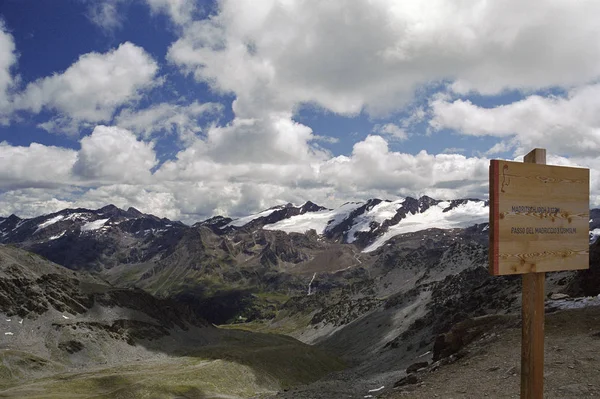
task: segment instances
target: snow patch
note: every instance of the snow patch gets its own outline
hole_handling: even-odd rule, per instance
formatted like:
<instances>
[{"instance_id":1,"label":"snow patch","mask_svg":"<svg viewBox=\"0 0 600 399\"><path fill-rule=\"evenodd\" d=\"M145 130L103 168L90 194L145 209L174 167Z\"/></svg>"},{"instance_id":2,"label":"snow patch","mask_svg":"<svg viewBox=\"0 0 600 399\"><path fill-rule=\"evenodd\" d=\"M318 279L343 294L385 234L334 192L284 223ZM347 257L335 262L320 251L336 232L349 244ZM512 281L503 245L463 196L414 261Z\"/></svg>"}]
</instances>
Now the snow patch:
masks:
<instances>
[{"instance_id":1,"label":"snow patch","mask_svg":"<svg viewBox=\"0 0 600 399\"><path fill-rule=\"evenodd\" d=\"M489 211L484 201L469 201L446 212L442 212L450 205L448 202L443 202L431 207L422 213L410 214L396 225L390 227L387 232L362 251L364 252L371 252L379 248L392 238L398 235L433 228L447 229L456 228L464 228L475 224L488 222L489 218Z\"/></svg>"},{"instance_id":2,"label":"snow patch","mask_svg":"<svg viewBox=\"0 0 600 399\"><path fill-rule=\"evenodd\" d=\"M261 212L234 220L224 227L241 227L261 217L266 217L278 210L283 209L283 207L276 207Z\"/></svg>"},{"instance_id":3,"label":"snow patch","mask_svg":"<svg viewBox=\"0 0 600 399\"><path fill-rule=\"evenodd\" d=\"M103 227L104 225L109 219L101 219L91 222L89 222L82 226L81 229L83 231L90 231L97 230Z\"/></svg>"},{"instance_id":4,"label":"snow patch","mask_svg":"<svg viewBox=\"0 0 600 399\"><path fill-rule=\"evenodd\" d=\"M356 238L355 235L358 232L367 232L371 230L371 223L374 222L381 224L386 220L392 219L396 214L397 210L401 207L405 200L404 199L391 202L383 201L361 215L357 216L355 219L355 223L349 231L347 237L347 242L350 243L354 242Z\"/></svg>"},{"instance_id":5,"label":"snow patch","mask_svg":"<svg viewBox=\"0 0 600 399\"><path fill-rule=\"evenodd\" d=\"M64 315L61 316L65 319L69 319L69 317Z\"/></svg>"},{"instance_id":6,"label":"snow patch","mask_svg":"<svg viewBox=\"0 0 600 399\"><path fill-rule=\"evenodd\" d=\"M308 287L308 291L307 295L310 296L311 294L311 286L315 278L317 273L315 272L313 275L313 276L310 282L309 283Z\"/></svg>"},{"instance_id":7,"label":"snow patch","mask_svg":"<svg viewBox=\"0 0 600 399\"><path fill-rule=\"evenodd\" d=\"M5 335L10 335L11 336L15 334L12 332L5 332Z\"/></svg>"},{"instance_id":8,"label":"snow patch","mask_svg":"<svg viewBox=\"0 0 600 399\"><path fill-rule=\"evenodd\" d=\"M47 240L54 240L59 238L63 236L66 232L67 231L63 231L63 232L57 235L51 237Z\"/></svg>"},{"instance_id":9,"label":"snow patch","mask_svg":"<svg viewBox=\"0 0 600 399\"><path fill-rule=\"evenodd\" d=\"M91 215L88 213L74 213L65 217L65 220L80 221L87 221L90 217Z\"/></svg>"},{"instance_id":10,"label":"snow patch","mask_svg":"<svg viewBox=\"0 0 600 399\"><path fill-rule=\"evenodd\" d=\"M323 235L329 226L334 226L340 223L350 215L350 213L364 204L362 201L357 203L347 203L336 209L332 210L327 210L315 212L310 212L300 215L293 216L276 223L264 226L263 229L268 230L278 230L290 233L290 232L303 233L313 229L319 234Z\"/></svg>"},{"instance_id":11,"label":"snow patch","mask_svg":"<svg viewBox=\"0 0 600 399\"><path fill-rule=\"evenodd\" d=\"M372 389L368 391L369 393L376 392L380 391L385 388L385 386L381 386L381 387L376 389Z\"/></svg>"},{"instance_id":12,"label":"snow patch","mask_svg":"<svg viewBox=\"0 0 600 399\"><path fill-rule=\"evenodd\" d=\"M34 234L38 232L38 231L47 227L51 225L64 219L64 216L62 215L58 215L38 225L38 227L34 233Z\"/></svg>"}]
</instances>

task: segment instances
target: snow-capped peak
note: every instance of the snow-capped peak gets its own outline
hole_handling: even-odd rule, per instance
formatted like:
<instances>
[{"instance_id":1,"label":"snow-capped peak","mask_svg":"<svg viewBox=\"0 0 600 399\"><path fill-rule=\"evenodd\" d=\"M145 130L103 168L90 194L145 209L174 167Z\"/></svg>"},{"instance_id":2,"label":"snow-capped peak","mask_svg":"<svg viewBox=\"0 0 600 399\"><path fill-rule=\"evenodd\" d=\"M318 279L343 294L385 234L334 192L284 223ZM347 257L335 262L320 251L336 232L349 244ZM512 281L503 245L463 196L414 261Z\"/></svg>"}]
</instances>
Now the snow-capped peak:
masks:
<instances>
[{"instance_id":1,"label":"snow-capped peak","mask_svg":"<svg viewBox=\"0 0 600 399\"><path fill-rule=\"evenodd\" d=\"M257 219L262 217L266 217L270 215L274 212L285 207L283 206L278 206L271 208L258 213L243 217L235 219L231 222L224 227L241 227Z\"/></svg>"},{"instance_id":2,"label":"snow-capped peak","mask_svg":"<svg viewBox=\"0 0 600 399\"><path fill-rule=\"evenodd\" d=\"M278 230L288 232L304 233L309 230L313 229L319 234L324 234L328 227L337 225L349 216L351 212L363 205L363 202L347 203L336 209L330 210L323 210L315 212L308 212L288 218L272 224L265 225L262 229L271 230Z\"/></svg>"},{"instance_id":3,"label":"snow-capped peak","mask_svg":"<svg viewBox=\"0 0 600 399\"><path fill-rule=\"evenodd\" d=\"M468 200L453 206L452 202L444 201L432 206L420 213L410 213L396 224L389 227L385 233L376 239L368 246L362 252L371 252L381 247L382 245L395 236L406 233L414 232L431 228L437 228L444 229L469 227L475 224L484 223L489 220L489 209L484 201Z\"/></svg>"}]
</instances>

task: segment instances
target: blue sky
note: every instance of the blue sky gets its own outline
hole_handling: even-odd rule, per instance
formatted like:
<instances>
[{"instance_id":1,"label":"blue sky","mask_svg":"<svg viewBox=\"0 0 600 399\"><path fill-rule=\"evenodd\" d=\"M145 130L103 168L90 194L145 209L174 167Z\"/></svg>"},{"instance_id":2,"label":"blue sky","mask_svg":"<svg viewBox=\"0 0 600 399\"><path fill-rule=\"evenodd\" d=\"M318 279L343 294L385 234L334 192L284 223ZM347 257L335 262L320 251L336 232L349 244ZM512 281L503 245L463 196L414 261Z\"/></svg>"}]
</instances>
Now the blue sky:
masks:
<instances>
[{"instance_id":1,"label":"blue sky","mask_svg":"<svg viewBox=\"0 0 600 399\"><path fill-rule=\"evenodd\" d=\"M190 222L217 214L242 215L280 203L310 200L332 207L348 200L426 195L445 199L487 196L487 167L490 158L517 158L536 146L547 147L552 163L589 167L592 171L592 203L597 203L596 154L600 147L598 108L600 50L589 46L600 32L593 18L600 6L562 1L535 3L508 1L501 6L477 0L454 4L443 2L314 2L263 0L252 1L112 0L101 2L80 0L38 1L8 0L0 3L0 215L31 216L73 206L100 207L108 202Z\"/></svg>"}]
</instances>

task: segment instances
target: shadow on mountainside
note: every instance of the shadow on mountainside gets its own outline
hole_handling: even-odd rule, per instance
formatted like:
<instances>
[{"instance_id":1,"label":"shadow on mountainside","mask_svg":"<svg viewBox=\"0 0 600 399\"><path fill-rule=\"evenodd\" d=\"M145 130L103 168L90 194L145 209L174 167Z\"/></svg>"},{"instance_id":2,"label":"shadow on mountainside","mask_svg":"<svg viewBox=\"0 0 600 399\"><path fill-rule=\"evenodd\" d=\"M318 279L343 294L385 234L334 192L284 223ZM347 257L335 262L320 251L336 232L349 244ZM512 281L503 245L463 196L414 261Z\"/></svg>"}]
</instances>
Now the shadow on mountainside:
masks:
<instances>
[{"instance_id":1,"label":"shadow on mountainside","mask_svg":"<svg viewBox=\"0 0 600 399\"><path fill-rule=\"evenodd\" d=\"M296 385L310 383L332 371L343 369L344 363L328 353L286 336L219 329L197 316L190 307L167 299L156 298L142 290L110 287L97 280L83 276L19 249L0 246L0 312L4 317L0 317L0 389L0 396L22 397L35 396L40 391L57 392L57 397L97 394L110 397L145 397L154 391L160 397L202 397L206 394L222 394L245 398L266 392L270 393Z\"/></svg>"}]
</instances>

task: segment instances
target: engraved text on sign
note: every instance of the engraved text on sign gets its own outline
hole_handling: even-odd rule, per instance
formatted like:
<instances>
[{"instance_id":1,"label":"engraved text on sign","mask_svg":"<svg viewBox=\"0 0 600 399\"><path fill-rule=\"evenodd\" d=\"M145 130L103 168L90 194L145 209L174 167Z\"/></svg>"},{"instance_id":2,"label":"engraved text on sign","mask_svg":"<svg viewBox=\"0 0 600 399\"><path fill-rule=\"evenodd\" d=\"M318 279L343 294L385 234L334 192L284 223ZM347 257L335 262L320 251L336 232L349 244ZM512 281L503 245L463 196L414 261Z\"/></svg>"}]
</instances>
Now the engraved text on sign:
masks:
<instances>
[{"instance_id":1,"label":"engraved text on sign","mask_svg":"<svg viewBox=\"0 0 600 399\"><path fill-rule=\"evenodd\" d=\"M490 166L490 272L495 275L518 274L533 272L544 272L564 270L587 269L589 264L589 170L585 169L506 161L492 160Z\"/></svg>"}]
</instances>

